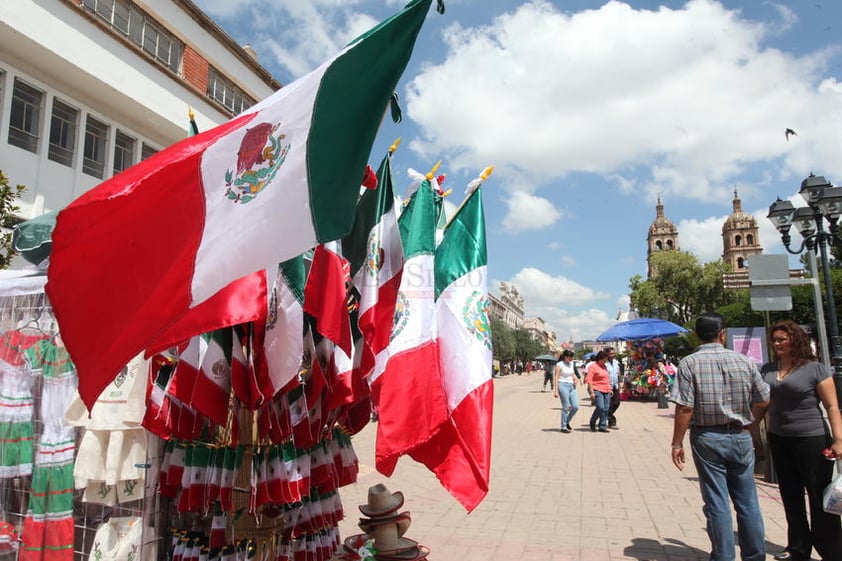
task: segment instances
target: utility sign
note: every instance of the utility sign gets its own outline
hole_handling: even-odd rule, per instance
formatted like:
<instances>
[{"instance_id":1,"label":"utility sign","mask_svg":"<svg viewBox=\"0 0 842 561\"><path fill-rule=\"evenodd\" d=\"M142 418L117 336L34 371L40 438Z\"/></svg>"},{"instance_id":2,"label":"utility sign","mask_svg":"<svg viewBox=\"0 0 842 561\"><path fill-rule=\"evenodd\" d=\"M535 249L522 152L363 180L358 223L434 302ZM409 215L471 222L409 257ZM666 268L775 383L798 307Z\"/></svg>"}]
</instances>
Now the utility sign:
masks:
<instances>
[{"instance_id":1,"label":"utility sign","mask_svg":"<svg viewBox=\"0 0 842 561\"><path fill-rule=\"evenodd\" d=\"M791 282L787 255L753 255L748 260L750 291L750 300L751 308L755 311L787 311L792 309Z\"/></svg>"}]
</instances>

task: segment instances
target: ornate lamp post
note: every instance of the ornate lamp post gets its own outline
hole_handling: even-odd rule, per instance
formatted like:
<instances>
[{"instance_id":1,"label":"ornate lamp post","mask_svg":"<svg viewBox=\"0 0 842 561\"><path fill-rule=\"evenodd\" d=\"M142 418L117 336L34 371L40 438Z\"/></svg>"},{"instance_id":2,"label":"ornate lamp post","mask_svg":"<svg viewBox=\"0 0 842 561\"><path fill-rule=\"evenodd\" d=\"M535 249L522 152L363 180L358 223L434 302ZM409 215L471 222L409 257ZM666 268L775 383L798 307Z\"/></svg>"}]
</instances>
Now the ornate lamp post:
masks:
<instances>
[{"instance_id":1,"label":"ornate lamp post","mask_svg":"<svg viewBox=\"0 0 842 561\"><path fill-rule=\"evenodd\" d=\"M824 177L811 174L802 182L800 193L808 206L796 208L791 202L778 199L770 206L768 217L780 233L783 245L790 254L800 254L805 250L819 253L824 280L830 338L831 362L834 371L833 376L839 402L842 407L842 341L840 337L827 248L836 240L842 240L839 236L839 218L842 213L842 187L833 187ZM789 232L794 223L803 239L799 248L794 250L790 247L791 239ZM829 225L829 231L825 231L824 226L825 219Z\"/></svg>"}]
</instances>

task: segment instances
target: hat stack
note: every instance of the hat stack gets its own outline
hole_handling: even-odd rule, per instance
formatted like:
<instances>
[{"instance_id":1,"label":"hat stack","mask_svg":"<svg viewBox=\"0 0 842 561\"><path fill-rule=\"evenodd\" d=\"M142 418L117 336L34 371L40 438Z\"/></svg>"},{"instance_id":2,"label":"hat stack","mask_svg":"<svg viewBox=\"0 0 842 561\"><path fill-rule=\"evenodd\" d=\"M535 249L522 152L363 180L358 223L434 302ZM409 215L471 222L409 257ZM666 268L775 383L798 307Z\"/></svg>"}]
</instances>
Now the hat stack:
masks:
<instances>
[{"instance_id":1,"label":"hat stack","mask_svg":"<svg viewBox=\"0 0 842 561\"><path fill-rule=\"evenodd\" d=\"M403 493L399 491L392 493L382 483L369 487L367 503L358 507L365 517L360 519L359 526L365 534L351 536L345 540L345 549L356 553L361 542L373 540L374 556L375 561L418 561L426 559L430 549L404 536L411 523L411 517L408 511L398 512L404 503Z\"/></svg>"}]
</instances>

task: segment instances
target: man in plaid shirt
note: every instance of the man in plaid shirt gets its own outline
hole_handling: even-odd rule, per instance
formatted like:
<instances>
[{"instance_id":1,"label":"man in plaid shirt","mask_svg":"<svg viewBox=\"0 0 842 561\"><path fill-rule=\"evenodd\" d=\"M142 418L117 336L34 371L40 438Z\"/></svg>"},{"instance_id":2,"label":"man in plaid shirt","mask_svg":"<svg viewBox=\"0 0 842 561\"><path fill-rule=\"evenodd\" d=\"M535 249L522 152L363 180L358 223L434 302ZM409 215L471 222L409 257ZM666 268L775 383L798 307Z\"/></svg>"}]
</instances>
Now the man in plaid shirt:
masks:
<instances>
[{"instance_id":1,"label":"man in plaid shirt","mask_svg":"<svg viewBox=\"0 0 842 561\"><path fill-rule=\"evenodd\" d=\"M685 433L690 427L690 444L700 484L708 533L712 546L710 561L734 561L735 551L729 497L733 502L737 515L738 536L742 561L762 561L766 558L763 520L759 505L754 479L755 460L752 437L749 430L768 404L770 390L762 378L756 364L748 357L725 348L726 329L723 315L706 312L696 319L695 330L701 343L693 353L683 359L679 365L676 380L674 430L672 445L672 461L679 470L683 470L685 461L683 442Z\"/></svg>"}]
</instances>

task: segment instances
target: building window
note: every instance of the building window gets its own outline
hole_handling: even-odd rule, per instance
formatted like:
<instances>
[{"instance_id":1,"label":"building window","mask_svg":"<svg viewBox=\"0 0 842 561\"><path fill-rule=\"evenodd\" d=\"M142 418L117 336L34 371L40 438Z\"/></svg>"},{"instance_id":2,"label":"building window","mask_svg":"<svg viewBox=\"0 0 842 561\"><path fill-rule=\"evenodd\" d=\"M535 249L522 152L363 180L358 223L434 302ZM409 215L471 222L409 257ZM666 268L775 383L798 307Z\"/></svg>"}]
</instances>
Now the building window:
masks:
<instances>
[{"instance_id":1,"label":"building window","mask_svg":"<svg viewBox=\"0 0 842 561\"><path fill-rule=\"evenodd\" d=\"M659 240L660 241L656 241L655 246L657 251L661 251L663 248L662 242Z\"/></svg>"},{"instance_id":2,"label":"building window","mask_svg":"<svg viewBox=\"0 0 842 561\"><path fill-rule=\"evenodd\" d=\"M41 102L44 93L15 78L13 90L9 128L8 143L31 152L37 152L39 138L38 134L40 119Z\"/></svg>"},{"instance_id":3,"label":"building window","mask_svg":"<svg viewBox=\"0 0 842 561\"><path fill-rule=\"evenodd\" d=\"M113 171L115 175L126 169L134 164L134 155L135 139L117 130L115 141L115 147L114 154Z\"/></svg>"},{"instance_id":4,"label":"building window","mask_svg":"<svg viewBox=\"0 0 842 561\"><path fill-rule=\"evenodd\" d=\"M747 245L752 246L754 245L754 239L752 234L748 234L746 237L746 239Z\"/></svg>"},{"instance_id":5,"label":"building window","mask_svg":"<svg viewBox=\"0 0 842 561\"><path fill-rule=\"evenodd\" d=\"M104 175L108 130L108 126L88 115L86 124L84 150L83 167L83 172L89 175L102 179Z\"/></svg>"},{"instance_id":6,"label":"building window","mask_svg":"<svg viewBox=\"0 0 842 561\"><path fill-rule=\"evenodd\" d=\"M207 91L207 96L221 104L236 115L255 104L255 100L246 95L245 93L212 67L210 67L209 71Z\"/></svg>"},{"instance_id":7,"label":"building window","mask_svg":"<svg viewBox=\"0 0 842 561\"><path fill-rule=\"evenodd\" d=\"M158 150L147 144L143 142L141 152L141 160L144 160L152 156L158 152Z\"/></svg>"},{"instance_id":8,"label":"building window","mask_svg":"<svg viewBox=\"0 0 842 561\"><path fill-rule=\"evenodd\" d=\"M50 131L50 140L48 154L48 158L63 165L70 167L73 162L78 116L78 111L55 98L53 102Z\"/></svg>"},{"instance_id":9,"label":"building window","mask_svg":"<svg viewBox=\"0 0 842 561\"><path fill-rule=\"evenodd\" d=\"M738 247L742 245L742 238L740 235L736 235L734 239L735 241L735 246L739 246Z\"/></svg>"},{"instance_id":10,"label":"building window","mask_svg":"<svg viewBox=\"0 0 842 561\"><path fill-rule=\"evenodd\" d=\"M737 259L737 268L739 269L743 269L744 267L744 258L741 257Z\"/></svg>"},{"instance_id":11,"label":"building window","mask_svg":"<svg viewBox=\"0 0 842 561\"><path fill-rule=\"evenodd\" d=\"M108 23L115 30L143 49L150 56L164 66L175 72L180 71L183 51L183 44L156 24L153 19L126 0L82 0L82 7L92 12Z\"/></svg>"},{"instance_id":12,"label":"building window","mask_svg":"<svg viewBox=\"0 0 842 561\"><path fill-rule=\"evenodd\" d=\"M668 250L672 250L674 247L673 241L671 240L667 240L666 244Z\"/></svg>"}]
</instances>

